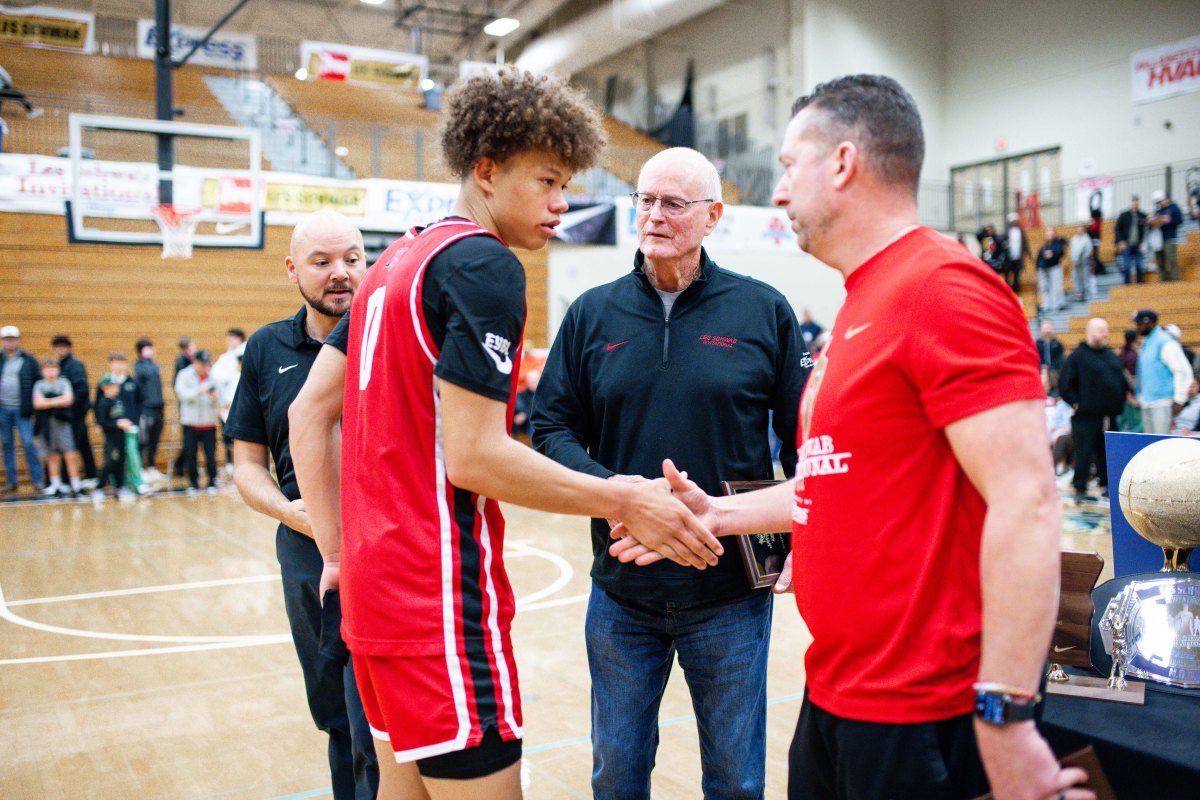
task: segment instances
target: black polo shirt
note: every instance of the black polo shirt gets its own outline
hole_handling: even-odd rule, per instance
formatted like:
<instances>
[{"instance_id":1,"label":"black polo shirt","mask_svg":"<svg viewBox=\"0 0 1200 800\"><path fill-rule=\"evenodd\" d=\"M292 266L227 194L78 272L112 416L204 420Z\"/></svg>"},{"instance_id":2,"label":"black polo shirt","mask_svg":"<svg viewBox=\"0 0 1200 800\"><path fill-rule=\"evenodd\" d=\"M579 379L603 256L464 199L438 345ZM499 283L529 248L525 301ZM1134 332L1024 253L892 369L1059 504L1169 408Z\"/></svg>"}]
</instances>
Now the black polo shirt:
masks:
<instances>
[{"instance_id":1,"label":"black polo shirt","mask_svg":"<svg viewBox=\"0 0 1200 800\"><path fill-rule=\"evenodd\" d=\"M305 326L308 307L302 307L294 316L266 325L255 332L247 341L242 361L241 375L225 427L225 434L235 439L268 446L274 462L277 481L283 494L290 500L300 499L289 444L288 409L305 382L322 344L308 335Z\"/></svg>"}]
</instances>

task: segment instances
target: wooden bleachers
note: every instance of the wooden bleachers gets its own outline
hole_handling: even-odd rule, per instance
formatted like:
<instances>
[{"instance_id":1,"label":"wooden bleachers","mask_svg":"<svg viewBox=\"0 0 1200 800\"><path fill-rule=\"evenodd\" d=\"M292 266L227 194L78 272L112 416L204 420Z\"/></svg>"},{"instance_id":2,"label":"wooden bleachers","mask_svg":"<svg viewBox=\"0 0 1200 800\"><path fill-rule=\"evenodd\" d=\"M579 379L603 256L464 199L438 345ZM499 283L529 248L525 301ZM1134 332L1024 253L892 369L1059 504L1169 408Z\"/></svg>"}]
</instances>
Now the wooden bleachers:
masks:
<instances>
[{"instance_id":1,"label":"wooden bleachers","mask_svg":"<svg viewBox=\"0 0 1200 800\"><path fill-rule=\"evenodd\" d=\"M68 119L72 112L155 119L155 84L153 61L98 55L85 55L0 44L0 61L12 74L15 84L46 112L39 119L28 120L18 104L10 102L2 106L10 132L5 142L5 151L55 155L68 144ZM232 126L236 124L204 82L204 75L233 75L231 71L204 67L187 66L173 72L174 106L185 109L181 121ZM115 143L117 138L100 133L95 140L83 143L108 160L145 161L149 150ZM197 140L180 140L181 148L185 142L194 150L180 154L180 162L196 166L235 167L217 145L197 145Z\"/></svg>"},{"instance_id":2,"label":"wooden bleachers","mask_svg":"<svg viewBox=\"0 0 1200 800\"><path fill-rule=\"evenodd\" d=\"M157 465L162 471L180 444L172 382L177 338L187 334L216 357L223 351L225 330L238 326L250 333L267 323L293 314L302 302L295 287L288 282L283 262L290 238L290 228L267 227L264 251L196 249L191 260L161 260L159 247L68 244L63 216L0 213L0 324L20 327L23 347L40 359L51 355L50 339L61 332L73 338L75 355L85 363L92 387L107 370L107 354L117 350L135 359L134 342L144 335L155 341L158 362L163 373L167 423ZM536 253L516 251L526 268L528 313L526 347L547 347L547 255L545 249ZM94 432L91 440L99 458L100 435Z\"/></svg>"}]
</instances>

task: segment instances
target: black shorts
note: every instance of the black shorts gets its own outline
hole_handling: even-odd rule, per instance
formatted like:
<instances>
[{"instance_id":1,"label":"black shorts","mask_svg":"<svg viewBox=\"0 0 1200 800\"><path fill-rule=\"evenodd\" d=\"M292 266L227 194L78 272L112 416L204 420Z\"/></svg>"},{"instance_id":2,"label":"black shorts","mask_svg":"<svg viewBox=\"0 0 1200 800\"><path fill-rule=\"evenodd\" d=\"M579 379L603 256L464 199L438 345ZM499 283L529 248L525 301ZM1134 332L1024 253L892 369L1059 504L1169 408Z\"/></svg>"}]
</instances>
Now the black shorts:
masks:
<instances>
[{"instance_id":1,"label":"black shorts","mask_svg":"<svg viewBox=\"0 0 1200 800\"><path fill-rule=\"evenodd\" d=\"M823 800L830 797L851 800L875 800L880 797L895 800L965 800L987 792L986 776L976 746L972 713L930 723L906 724L873 723L842 718L816 706L806 697L802 706L794 738L789 751L788 800Z\"/></svg>"},{"instance_id":2,"label":"black shorts","mask_svg":"<svg viewBox=\"0 0 1200 800\"><path fill-rule=\"evenodd\" d=\"M486 729L479 745L468 749L423 759L416 761L419 772L422 776L438 779L465 780L483 777L499 771L519 761L522 754L522 743L520 739L509 741L502 740L497 729L493 726Z\"/></svg>"}]
</instances>

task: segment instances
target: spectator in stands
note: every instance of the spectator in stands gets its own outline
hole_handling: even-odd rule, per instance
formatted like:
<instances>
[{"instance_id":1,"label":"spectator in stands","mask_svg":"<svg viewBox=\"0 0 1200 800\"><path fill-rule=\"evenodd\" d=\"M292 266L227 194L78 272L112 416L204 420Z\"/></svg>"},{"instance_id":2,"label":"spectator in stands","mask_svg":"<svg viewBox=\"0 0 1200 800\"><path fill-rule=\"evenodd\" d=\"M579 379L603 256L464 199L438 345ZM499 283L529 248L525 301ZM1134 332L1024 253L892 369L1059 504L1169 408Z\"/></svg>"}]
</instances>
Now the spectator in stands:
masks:
<instances>
[{"instance_id":1,"label":"spectator in stands","mask_svg":"<svg viewBox=\"0 0 1200 800\"><path fill-rule=\"evenodd\" d=\"M979 245L981 259L998 273L1003 274L1005 261L1003 245L993 225L989 223L980 228L976 235Z\"/></svg>"},{"instance_id":2,"label":"spectator in stands","mask_svg":"<svg viewBox=\"0 0 1200 800\"><path fill-rule=\"evenodd\" d=\"M42 379L35 383L33 389L33 403L37 417L35 429L42 441L42 449L46 455L48 479L43 495L72 497L81 492L79 457L71 430L71 409L74 399L70 383L62 377L57 359L50 357L42 361ZM64 460L70 486L62 482L61 474Z\"/></svg>"},{"instance_id":3,"label":"spectator in stands","mask_svg":"<svg viewBox=\"0 0 1200 800\"><path fill-rule=\"evenodd\" d=\"M98 383L98 393L95 408L95 417L104 434L104 462L93 498L99 500L104 499L104 490L111 481L114 487L116 497L123 502L135 499L135 495L125 486L126 458L126 432L135 426L123 400L122 385L106 374Z\"/></svg>"},{"instance_id":4,"label":"spectator in stands","mask_svg":"<svg viewBox=\"0 0 1200 800\"><path fill-rule=\"evenodd\" d=\"M211 375L211 356L207 350L197 350L194 355L191 364L181 370L175 381L174 389L180 405L180 419L183 430L183 444L182 455L189 483L188 495L196 495L199 490L198 448L203 445L208 480L207 489L209 494L217 494L216 431L219 401L216 387Z\"/></svg>"},{"instance_id":5,"label":"spectator in stands","mask_svg":"<svg viewBox=\"0 0 1200 800\"><path fill-rule=\"evenodd\" d=\"M817 338L824 330L821 325L815 322L810 309L804 308L802 311L802 321L799 327L800 332L806 347L810 348Z\"/></svg>"},{"instance_id":6,"label":"spectator in stands","mask_svg":"<svg viewBox=\"0 0 1200 800\"><path fill-rule=\"evenodd\" d=\"M142 403L139 425L143 446L143 477L150 482L161 482L166 478L156 467L157 450L164 425L164 403L162 382L160 368L154 360L155 351L153 343L149 338L140 338L135 345L138 358L134 365L134 374L141 391Z\"/></svg>"},{"instance_id":7,"label":"spectator in stands","mask_svg":"<svg viewBox=\"0 0 1200 800\"><path fill-rule=\"evenodd\" d=\"M1102 239L1102 232L1103 226L1102 213L1100 209L1092 208L1090 215L1090 220L1087 224L1087 231L1092 243L1092 258L1093 274L1098 275L1105 274L1106 268L1101 259L1100 250Z\"/></svg>"},{"instance_id":8,"label":"spectator in stands","mask_svg":"<svg viewBox=\"0 0 1200 800\"><path fill-rule=\"evenodd\" d=\"M1095 298L1098 292L1094 268L1094 245L1086 224L1080 224L1070 241L1070 255L1073 271L1073 287L1072 294L1075 299L1084 301Z\"/></svg>"},{"instance_id":9,"label":"spectator in stands","mask_svg":"<svg viewBox=\"0 0 1200 800\"><path fill-rule=\"evenodd\" d=\"M1139 209L1139 195L1131 195L1130 208L1124 211L1118 216L1114 232L1114 239L1117 251L1122 256L1122 271L1125 284L1132 283L1133 271L1136 268L1136 279L1138 283L1144 282L1144 272L1142 254L1142 246L1145 240L1147 215Z\"/></svg>"},{"instance_id":10,"label":"spectator in stands","mask_svg":"<svg viewBox=\"0 0 1200 800\"><path fill-rule=\"evenodd\" d=\"M1064 347L1055 335L1053 323L1048 320L1043 320L1040 325L1040 337L1036 342L1040 365L1048 369L1051 388L1057 392L1059 373L1062 367L1065 351Z\"/></svg>"},{"instance_id":11,"label":"spectator in stands","mask_svg":"<svg viewBox=\"0 0 1200 800\"><path fill-rule=\"evenodd\" d=\"M1143 339L1138 358L1136 380L1138 401L1142 411L1143 433L1165 434L1169 432L1172 418L1181 411L1187 399L1187 390L1192 378L1192 371L1183 353L1180 343L1159 327L1157 313L1146 308L1135 312L1133 320Z\"/></svg>"},{"instance_id":12,"label":"spectator in stands","mask_svg":"<svg viewBox=\"0 0 1200 800\"><path fill-rule=\"evenodd\" d=\"M36 357L20 348L20 330L15 326L7 325L0 328L2 347L0 354L0 432L7 483L5 493L15 493L18 487L15 443L12 432L15 426L20 438L31 480L36 490L42 488L42 466L34 439L33 418L35 410L33 403L33 386L42 376Z\"/></svg>"},{"instance_id":13,"label":"spectator in stands","mask_svg":"<svg viewBox=\"0 0 1200 800\"><path fill-rule=\"evenodd\" d=\"M1131 381L1136 374L1137 368L1138 344L1138 331L1134 329L1126 329L1124 332L1124 343L1118 355L1123 368L1130 377Z\"/></svg>"},{"instance_id":14,"label":"spectator in stands","mask_svg":"<svg viewBox=\"0 0 1200 800\"><path fill-rule=\"evenodd\" d=\"M1003 248L1005 257L1003 271L1006 280L1015 293L1019 295L1021 290L1021 275L1027 258L1031 255L1026 234L1020 223L1018 214L1014 212L1009 214L1007 218L1007 228Z\"/></svg>"},{"instance_id":15,"label":"spectator in stands","mask_svg":"<svg viewBox=\"0 0 1200 800\"><path fill-rule=\"evenodd\" d=\"M232 477L234 467L233 456L233 438L223 431L224 421L228 413L240 373L238 363L244 351L246 334L241 328L234 327L227 330L226 335L227 349L217 360L212 369L212 378L217 388L220 407L220 415L222 422L222 437L225 446L226 470Z\"/></svg>"},{"instance_id":16,"label":"spectator in stands","mask_svg":"<svg viewBox=\"0 0 1200 800\"><path fill-rule=\"evenodd\" d=\"M1067 474L1072 462L1071 416L1073 409L1050 387L1048 368L1041 367L1042 386L1046 392L1046 427L1057 477Z\"/></svg>"},{"instance_id":17,"label":"spectator in stands","mask_svg":"<svg viewBox=\"0 0 1200 800\"><path fill-rule=\"evenodd\" d=\"M1171 433L1179 435L1191 436L1200 435L1200 375L1191 381L1188 392L1188 402L1174 419Z\"/></svg>"},{"instance_id":18,"label":"spectator in stands","mask_svg":"<svg viewBox=\"0 0 1200 800\"><path fill-rule=\"evenodd\" d=\"M1176 341L1180 342L1181 348L1188 363L1195 373L1197 369L1196 353L1182 343L1182 331L1180 327L1174 323L1170 323L1163 326L1164 331L1174 338Z\"/></svg>"},{"instance_id":19,"label":"spectator in stands","mask_svg":"<svg viewBox=\"0 0 1200 800\"><path fill-rule=\"evenodd\" d=\"M177 341L178 351L174 364L173 382L177 379L181 371L192 364L197 351L196 346L192 338L188 336L182 336ZM185 469L185 459L182 447L172 466L172 472L175 477L183 476ZM181 435L183 426L181 422ZM177 397L177 404L180 402Z\"/></svg>"},{"instance_id":20,"label":"spectator in stands","mask_svg":"<svg viewBox=\"0 0 1200 800\"><path fill-rule=\"evenodd\" d=\"M535 395L541 376L540 370L530 369L526 374L523 389L517 393L514 404L514 413L512 430L514 437L521 433L532 438L532 426L530 417L532 413Z\"/></svg>"},{"instance_id":21,"label":"spectator in stands","mask_svg":"<svg viewBox=\"0 0 1200 800\"><path fill-rule=\"evenodd\" d=\"M0 65L0 104L6 99L15 100L25 108L28 119L35 119L43 114L43 109L35 108L28 99L25 94L16 88L10 74Z\"/></svg>"},{"instance_id":22,"label":"spectator in stands","mask_svg":"<svg viewBox=\"0 0 1200 800\"><path fill-rule=\"evenodd\" d=\"M1180 279L1177 246L1178 227L1182 224L1182 214L1178 205L1168 197L1163 190L1155 190L1152 195L1155 206L1155 214L1148 218L1146 226L1158 229L1161 233L1161 249L1154 254L1158 265L1160 281L1176 281Z\"/></svg>"},{"instance_id":23,"label":"spectator in stands","mask_svg":"<svg viewBox=\"0 0 1200 800\"><path fill-rule=\"evenodd\" d=\"M1052 312L1060 310L1065 304L1063 288L1063 272L1062 261L1066 248L1066 241L1057 236L1054 226L1046 226L1045 231L1045 241L1039 249L1036 261L1038 284L1042 312Z\"/></svg>"},{"instance_id":24,"label":"spectator in stands","mask_svg":"<svg viewBox=\"0 0 1200 800\"><path fill-rule=\"evenodd\" d=\"M142 396L139 382L129 374L129 362L127 356L120 352L113 352L108 355L108 376L120 389L119 394L126 413L135 426L140 418L142 405Z\"/></svg>"},{"instance_id":25,"label":"spectator in stands","mask_svg":"<svg viewBox=\"0 0 1200 800\"><path fill-rule=\"evenodd\" d=\"M72 410L73 435L75 444L79 451L83 476L82 485L84 489L94 489L97 484L97 469L91 443L87 415L92 406L86 368L82 361L72 355L72 340L66 335L59 334L53 338L51 344L60 365L60 374L70 382L75 400Z\"/></svg>"},{"instance_id":26,"label":"spectator in stands","mask_svg":"<svg viewBox=\"0 0 1200 800\"><path fill-rule=\"evenodd\" d=\"M1074 411L1071 421L1072 440L1074 452L1074 484L1076 504L1083 502L1094 465L1102 496L1107 496L1108 486L1104 434L1124 408L1127 385L1120 361L1109 347L1109 325L1102 318L1092 318L1087 324L1085 338L1065 361L1060 378L1060 392L1063 399Z\"/></svg>"},{"instance_id":27,"label":"spectator in stands","mask_svg":"<svg viewBox=\"0 0 1200 800\"><path fill-rule=\"evenodd\" d=\"M1126 432L1142 432L1141 415L1134 392L1136 381L1138 350L1138 332L1134 329L1125 329L1124 334L1124 343L1118 354L1126 381L1126 399L1125 408L1118 418L1118 430Z\"/></svg>"}]
</instances>

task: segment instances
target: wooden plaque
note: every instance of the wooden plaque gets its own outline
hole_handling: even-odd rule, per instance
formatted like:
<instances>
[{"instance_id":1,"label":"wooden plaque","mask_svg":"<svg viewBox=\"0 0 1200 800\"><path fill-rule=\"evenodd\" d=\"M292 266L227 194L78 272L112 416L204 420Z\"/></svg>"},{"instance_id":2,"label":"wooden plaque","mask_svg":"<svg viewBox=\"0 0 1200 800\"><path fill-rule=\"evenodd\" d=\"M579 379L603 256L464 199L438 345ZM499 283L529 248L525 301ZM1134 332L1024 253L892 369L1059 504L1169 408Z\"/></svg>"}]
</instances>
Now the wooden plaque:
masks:
<instances>
[{"instance_id":1,"label":"wooden plaque","mask_svg":"<svg viewBox=\"0 0 1200 800\"><path fill-rule=\"evenodd\" d=\"M1065 664L1083 668L1091 668L1090 647L1094 609L1091 594L1104 565L1103 558L1096 553L1072 551L1063 551L1061 555L1061 582L1059 608L1048 658L1052 663Z\"/></svg>"},{"instance_id":2,"label":"wooden plaque","mask_svg":"<svg viewBox=\"0 0 1200 800\"><path fill-rule=\"evenodd\" d=\"M735 536L747 579L752 588L772 587L781 573L784 562L791 549L791 531L777 533L741 535ZM722 493L727 496L769 487L781 482L774 480L760 480L756 481L721 481Z\"/></svg>"}]
</instances>

